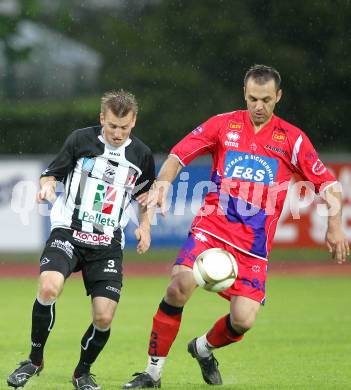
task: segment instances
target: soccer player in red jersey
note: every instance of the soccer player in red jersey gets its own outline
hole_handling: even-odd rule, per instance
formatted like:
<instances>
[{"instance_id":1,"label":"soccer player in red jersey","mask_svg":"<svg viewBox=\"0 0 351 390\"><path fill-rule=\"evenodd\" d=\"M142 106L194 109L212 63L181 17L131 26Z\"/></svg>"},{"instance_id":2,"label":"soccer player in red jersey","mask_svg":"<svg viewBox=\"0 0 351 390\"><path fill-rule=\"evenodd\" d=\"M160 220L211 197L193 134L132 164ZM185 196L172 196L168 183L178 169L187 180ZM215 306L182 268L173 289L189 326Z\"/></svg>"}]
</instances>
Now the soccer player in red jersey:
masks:
<instances>
[{"instance_id":1,"label":"soccer player in red jersey","mask_svg":"<svg viewBox=\"0 0 351 390\"><path fill-rule=\"evenodd\" d=\"M265 299L265 283L268 257L279 217L281 213L291 177L297 172L324 199L328 208L328 227L326 237L326 244L333 258L342 264L349 254L349 246L341 224L341 194L339 186L335 178L322 163L306 134L296 127L273 114L274 108L282 97L280 74L273 68L257 64L248 70L244 79L244 94L248 110L240 110L214 116L199 126L173 147L168 158L161 168L157 185L153 195L146 200L146 193L140 202L151 205L156 200L164 215L166 197L169 187L184 166L200 155L211 154L213 162L211 176L212 187L207 194L203 204L192 224L189 235L182 248L172 270L171 281L154 317L149 346L149 360L145 371L124 385L125 389L136 388L160 387L160 378L163 365L180 327L183 308L197 286L191 271L196 257L205 250L214 247L223 248L234 255L238 263L238 276L231 288L220 294L230 301L230 312L216 321L211 329L203 335L192 340L188 345L188 351L199 363L205 382L209 384L222 384L217 361L213 355L213 350L240 341L255 322L256 316Z\"/></svg>"}]
</instances>

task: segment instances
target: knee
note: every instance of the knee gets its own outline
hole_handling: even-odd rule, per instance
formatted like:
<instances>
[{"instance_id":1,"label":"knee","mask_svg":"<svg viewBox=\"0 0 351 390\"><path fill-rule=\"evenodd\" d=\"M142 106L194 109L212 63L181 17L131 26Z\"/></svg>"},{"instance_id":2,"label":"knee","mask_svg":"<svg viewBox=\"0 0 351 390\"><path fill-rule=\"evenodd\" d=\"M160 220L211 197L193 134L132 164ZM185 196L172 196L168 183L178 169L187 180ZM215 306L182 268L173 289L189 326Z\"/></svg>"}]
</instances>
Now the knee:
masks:
<instances>
[{"instance_id":1,"label":"knee","mask_svg":"<svg viewBox=\"0 0 351 390\"><path fill-rule=\"evenodd\" d=\"M95 326L100 329L107 329L111 327L111 324L113 319L113 315L110 313L94 313L94 316L93 321Z\"/></svg>"},{"instance_id":2,"label":"knee","mask_svg":"<svg viewBox=\"0 0 351 390\"><path fill-rule=\"evenodd\" d=\"M168 287L166 293L166 300L169 304L179 306L184 306L191 294L192 289L188 287L186 283L184 283L177 281L173 281Z\"/></svg>"},{"instance_id":3,"label":"knee","mask_svg":"<svg viewBox=\"0 0 351 390\"><path fill-rule=\"evenodd\" d=\"M235 331L236 330L239 334L243 334L245 333L252 328L255 322L255 317L251 316L247 317L241 318L235 318L231 319L231 324Z\"/></svg>"},{"instance_id":4,"label":"knee","mask_svg":"<svg viewBox=\"0 0 351 390\"><path fill-rule=\"evenodd\" d=\"M55 301L61 292L64 284L64 277L61 273L54 271L47 271L42 273L41 274L39 280L39 290L38 295L41 300L48 303Z\"/></svg>"},{"instance_id":5,"label":"knee","mask_svg":"<svg viewBox=\"0 0 351 390\"><path fill-rule=\"evenodd\" d=\"M60 286L54 283L53 281L49 280L44 280L40 282L39 295L38 293L39 297L43 302L51 302L55 300L58 296L60 292Z\"/></svg>"}]
</instances>

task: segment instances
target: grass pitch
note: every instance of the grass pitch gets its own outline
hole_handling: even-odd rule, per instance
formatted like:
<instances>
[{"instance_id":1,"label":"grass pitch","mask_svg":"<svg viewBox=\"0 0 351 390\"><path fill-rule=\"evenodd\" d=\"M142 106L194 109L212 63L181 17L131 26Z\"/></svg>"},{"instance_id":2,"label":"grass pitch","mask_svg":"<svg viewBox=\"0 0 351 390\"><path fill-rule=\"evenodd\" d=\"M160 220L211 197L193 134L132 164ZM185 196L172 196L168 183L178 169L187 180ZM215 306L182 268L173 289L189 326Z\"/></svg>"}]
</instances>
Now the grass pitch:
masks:
<instances>
[{"instance_id":1,"label":"grass pitch","mask_svg":"<svg viewBox=\"0 0 351 390\"><path fill-rule=\"evenodd\" d=\"M351 389L350 357L351 353L351 279L346 277L330 278L274 277L268 279L268 295L267 304L261 311L254 329L250 331L242 342L216 351L224 383L223 389L245 390L250 389L298 389L305 390L338 389L342 390ZM146 347L153 314L161 298L167 283L167 278L128 278L125 283L110 341L92 369L103 390L115 390L131 378L131 374L144 369L146 361ZM41 375L28 382L25 389L54 390L72 389L70 377L79 355L80 340L90 322L90 303L84 292L81 280L73 279L67 282L64 292L57 304L57 315L55 327L47 342L45 358L45 368ZM203 384L199 368L186 351L187 342L197 335L203 334L218 317L226 313L228 309L228 303L216 295L198 289L185 308L182 326L164 369L162 389L209 389L208 385ZM0 280L0 349L1 353L0 376L0 389L7 389L6 377L19 361L27 358L29 349L31 307L36 291L36 280L18 280Z\"/></svg>"},{"instance_id":2,"label":"grass pitch","mask_svg":"<svg viewBox=\"0 0 351 390\"><path fill-rule=\"evenodd\" d=\"M315 261L319 262L324 261L330 261L330 255L325 247L319 247L317 248L300 248L288 249L276 248L272 250L269 258L269 262L282 261L286 262L290 261L297 262ZM175 260L179 252L179 248L173 248L163 249L153 248L142 255L138 255L135 250L136 242L130 247L126 248L124 251L124 262L151 262L172 264ZM40 253L0 253L0 263L37 263L41 255L41 251Z\"/></svg>"}]
</instances>

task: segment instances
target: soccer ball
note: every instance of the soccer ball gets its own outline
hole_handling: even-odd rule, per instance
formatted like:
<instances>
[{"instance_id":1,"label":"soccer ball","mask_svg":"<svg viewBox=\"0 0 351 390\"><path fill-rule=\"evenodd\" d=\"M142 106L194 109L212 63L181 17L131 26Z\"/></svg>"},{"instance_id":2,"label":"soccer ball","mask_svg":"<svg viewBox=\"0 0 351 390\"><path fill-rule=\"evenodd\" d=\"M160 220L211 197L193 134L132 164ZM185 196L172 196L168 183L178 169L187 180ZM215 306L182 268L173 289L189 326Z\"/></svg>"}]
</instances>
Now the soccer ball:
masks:
<instances>
[{"instance_id":1,"label":"soccer ball","mask_svg":"<svg viewBox=\"0 0 351 390\"><path fill-rule=\"evenodd\" d=\"M198 285L208 291L215 292L220 292L225 290L233 285L238 273L238 265L233 255L221 248L211 248L201 253L196 259L194 263L193 272L194 277Z\"/></svg>"}]
</instances>

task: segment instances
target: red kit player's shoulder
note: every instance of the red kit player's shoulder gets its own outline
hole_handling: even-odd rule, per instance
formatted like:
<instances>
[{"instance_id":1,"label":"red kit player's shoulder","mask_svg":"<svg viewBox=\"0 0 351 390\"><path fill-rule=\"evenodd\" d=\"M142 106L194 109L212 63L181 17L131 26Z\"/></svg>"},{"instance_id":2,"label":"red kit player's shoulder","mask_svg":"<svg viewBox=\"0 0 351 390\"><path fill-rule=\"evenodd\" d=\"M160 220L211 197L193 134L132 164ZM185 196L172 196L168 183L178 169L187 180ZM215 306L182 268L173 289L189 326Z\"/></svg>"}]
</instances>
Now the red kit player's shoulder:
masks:
<instances>
[{"instance_id":1,"label":"red kit player's shoulder","mask_svg":"<svg viewBox=\"0 0 351 390\"><path fill-rule=\"evenodd\" d=\"M235 110L237 111L228 112L216 115L213 118L222 129L227 130L241 130L244 125L244 112L246 111L240 110Z\"/></svg>"},{"instance_id":2,"label":"red kit player's shoulder","mask_svg":"<svg viewBox=\"0 0 351 390\"><path fill-rule=\"evenodd\" d=\"M217 120L224 120L222 121L229 120L239 120L243 121L244 117L244 110L237 110L229 112L219 114L214 117L219 119Z\"/></svg>"}]
</instances>

